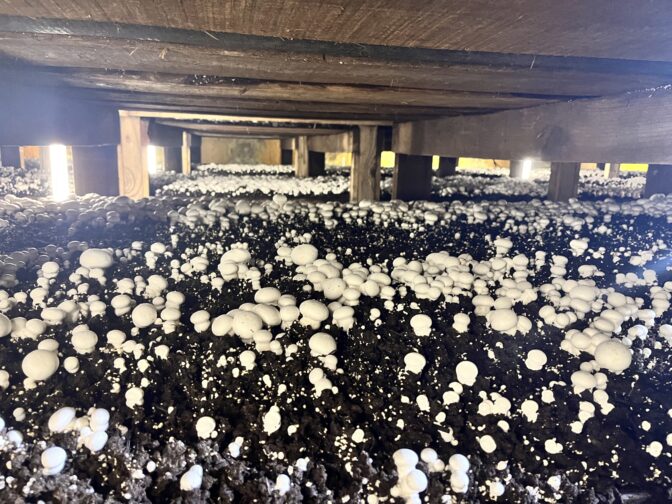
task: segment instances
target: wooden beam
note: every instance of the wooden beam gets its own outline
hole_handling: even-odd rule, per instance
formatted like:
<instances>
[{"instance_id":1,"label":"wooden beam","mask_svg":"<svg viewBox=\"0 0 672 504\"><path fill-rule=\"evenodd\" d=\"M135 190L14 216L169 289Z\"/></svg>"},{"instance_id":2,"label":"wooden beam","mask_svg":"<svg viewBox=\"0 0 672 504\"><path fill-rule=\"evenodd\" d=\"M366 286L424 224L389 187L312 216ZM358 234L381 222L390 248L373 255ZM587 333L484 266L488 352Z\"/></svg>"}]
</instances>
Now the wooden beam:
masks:
<instances>
[{"instance_id":1,"label":"wooden beam","mask_svg":"<svg viewBox=\"0 0 672 504\"><path fill-rule=\"evenodd\" d=\"M353 121L348 119L322 119L287 117L280 117L252 115L237 115L210 113L196 113L169 111L145 110L119 110L120 116L164 119L168 120L183 121L237 122L253 121L264 122L279 122L304 124L352 125ZM372 120L370 121L364 121L360 124L373 125L392 125L392 121L378 120Z\"/></svg>"},{"instance_id":2,"label":"wooden beam","mask_svg":"<svg viewBox=\"0 0 672 504\"><path fill-rule=\"evenodd\" d=\"M672 194L672 165L653 164L648 167L644 192L644 197L649 197L655 194L663 194L667 195Z\"/></svg>"},{"instance_id":3,"label":"wooden beam","mask_svg":"<svg viewBox=\"0 0 672 504\"><path fill-rule=\"evenodd\" d=\"M530 157L550 161L577 162L606 159L614 159L628 163L672 163L672 90L666 87L610 97L553 104L536 107L476 116L466 116L401 123L394 127L393 150L406 154L476 157L499 159L519 159Z\"/></svg>"},{"instance_id":4,"label":"wooden beam","mask_svg":"<svg viewBox=\"0 0 672 504\"><path fill-rule=\"evenodd\" d=\"M376 201L380 199L380 189L381 175L380 171L381 139L380 128L368 126L359 126L354 135L356 138L352 141L355 148L353 154L353 164L350 174L350 185L349 189L351 202L357 202L365 200L369 200Z\"/></svg>"},{"instance_id":5,"label":"wooden beam","mask_svg":"<svg viewBox=\"0 0 672 504\"><path fill-rule=\"evenodd\" d=\"M295 172L295 176L302 178L309 176L309 164L308 153L307 136L298 136L294 142L294 148L293 161Z\"/></svg>"},{"instance_id":6,"label":"wooden beam","mask_svg":"<svg viewBox=\"0 0 672 504\"><path fill-rule=\"evenodd\" d=\"M439 162L439 167L437 172L437 176L442 177L451 176L456 174L456 170L459 158L453 157L440 157Z\"/></svg>"},{"instance_id":7,"label":"wooden beam","mask_svg":"<svg viewBox=\"0 0 672 504\"><path fill-rule=\"evenodd\" d=\"M94 0L60 0L56 2L17 1L0 3L0 13L33 18L62 18L95 21L115 26L119 23L149 25L144 36L154 38L176 29L190 29L180 41L184 43L231 44L237 40L236 33L268 37L280 44L308 45L310 39L328 42L350 43L364 52L369 48L366 44L444 49L520 53L557 54L563 56L592 56L662 60L671 59L669 25L672 19L667 0L623 2L617 10L611 0L592 0L589 4L581 0L522 0L504 4L496 0L424 2L420 3L401 0L362 3L349 0L287 0L279 7L275 0L259 0L249 4L228 0L200 0L197 7L186 12L181 0L162 0L160 9L151 3L136 2L131 9L123 2L100 3ZM34 20L35 28L57 28L53 22ZM88 33L106 35L95 24ZM29 26L19 25L17 29L27 30ZM121 30L120 37L132 35ZM590 36L586 37L586 27L590 27ZM73 25L59 27L71 29Z\"/></svg>"},{"instance_id":8,"label":"wooden beam","mask_svg":"<svg viewBox=\"0 0 672 504\"><path fill-rule=\"evenodd\" d=\"M191 175L192 151L192 135L187 132L183 132L182 135L181 158L181 172L185 175Z\"/></svg>"},{"instance_id":9,"label":"wooden beam","mask_svg":"<svg viewBox=\"0 0 672 504\"><path fill-rule=\"evenodd\" d=\"M423 156L400 154L396 154L395 159L396 160L393 178L393 199L397 199L406 201L417 200L428 200L431 196L433 170L432 169L432 156Z\"/></svg>"},{"instance_id":10,"label":"wooden beam","mask_svg":"<svg viewBox=\"0 0 672 504\"><path fill-rule=\"evenodd\" d=\"M257 100L281 100L291 102L307 102L378 105L408 105L422 107L450 108L503 109L529 107L553 101L553 97L503 93L473 92L457 90L440 90L385 86L312 83L246 79L212 76L186 77L180 74L149 72L107 71L79 69L60 71L36 67L30 72L44 79L56 79L71 86L90 89L106 88L138 93L157 93L218 98Z\"/></svg>"},{"instance_id":11,"label":"wooden beam","mask_svg":"<svg viewBox=\"0 0 672 504\"><path fill-rule=\"evenodd\" d=\"M581 163L569 163L553 162L551 165L551 175L549 180L548 195L548 199L552 201L567 201L572 198L576 198L578 194L579 176Z\"/></svg>"},{"instance_id":12,"label":"wooden beam","mask_svg":"<svg viewBox=\"0 0 672 504\"><path fill-rule=\"evenodd\" d=\"M119 148L119 163L118 167L119 179L119 194L135 199L149 197L149 180L146 148L149 143L148 132L148 122L138 117L126 117L120 117L121 142Z\"/></svg>"},{"instance_id":13,"label":"wooden beam","mask_svg":"<svg viewBox=\"0 0 672 504\"><path fill-rule=\"evenodd\" d=\"M267 124L261 123L257 125L253 124L219 123L212 123L166 120L158 120L159 124L187 130L201 132L205 134L238 134L242 136L251 135L290 136L297 135L307 136L316 135L327 135L337 133L343 130L334 128L320 127L296 127L281 125L275 126L272 124Z\"/></svg>"},{"instance_id":14,"label":"wooden beam","mask_svg":"<svg viewBox=\"0 0 672 504\"><path fill-rule=\"evenodd\" d=\"M72 146L72 157L75 192L78 196L94 193L106 196L115 196L119 194L117 145L112 146Z\"/></svg>"},{"instance_id":15,"label":"wooden beam","mask_svg":"<svg viewBox=\"0 0 672 504\"><path fill-rule=\"evenodd\" d=\"M353 131L347 131L342 133L327 135L311 136L308 140L309 150L317 152L331 152L335 153L340 152L353 152L355 149L355 136Z\"/></svg>"},{"instance_id":16,"label":"wooden beam","mask_svg":"<svg viewBox=\"0 0 672 504\"><path fill-rule=\"evenodd\" d=\"M33 33L6 31L0 25L0 45L5 56L32 64L66 68L70 67L184 74L275 81L338 85L394 86L406 88L528 95L580 97L619 93L630 90L664 85L669 82L670 63L646 63L634 61L553 58L537 55L476 54L466 51L458 53L436 51L420 57L414 50L409 54L397 55L398 48L384 48L380 51L370 52L349 48L344 55L342 45L332 48L333 57L325 57L325 53L292 51L285 47L263 50L247 42L247 48L237 51L229 47L213 47L147 39L87 36L66 32ZM136 37L142 37L142 26Z\"/></svg>"}]
</instances>

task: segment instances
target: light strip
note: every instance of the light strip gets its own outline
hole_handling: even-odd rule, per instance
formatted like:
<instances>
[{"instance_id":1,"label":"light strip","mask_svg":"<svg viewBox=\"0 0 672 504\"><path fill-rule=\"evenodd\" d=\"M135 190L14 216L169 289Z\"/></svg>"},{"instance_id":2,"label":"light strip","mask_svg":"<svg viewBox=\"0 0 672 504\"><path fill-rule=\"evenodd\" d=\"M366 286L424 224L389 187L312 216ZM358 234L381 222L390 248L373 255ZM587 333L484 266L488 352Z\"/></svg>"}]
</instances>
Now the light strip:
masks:
<instances>
[{"instance_id":1,"label":"light strip","mask_svg":"<svg viewBox=\"0 0 672 504\"><path fill-rule=\"evenodd\" d=\"M49 159L52 193L53 199L57 201L64 201L70 197L70 192L67 153L67 146L58 144L53 144L49 146Z\"/></svg>"}]
</instances>

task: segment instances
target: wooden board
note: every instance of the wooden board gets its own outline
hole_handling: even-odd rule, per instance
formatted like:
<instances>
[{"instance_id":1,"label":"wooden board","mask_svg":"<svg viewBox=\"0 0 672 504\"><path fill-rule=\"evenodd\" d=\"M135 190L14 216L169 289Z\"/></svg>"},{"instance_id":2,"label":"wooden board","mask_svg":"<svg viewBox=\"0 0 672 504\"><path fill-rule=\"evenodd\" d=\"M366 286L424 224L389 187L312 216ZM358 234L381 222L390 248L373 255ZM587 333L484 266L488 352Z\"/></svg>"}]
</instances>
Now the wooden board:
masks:
<instances>
[{"instance_id":1,"label":"wooden board","mask_svg":"<svg viewBox=\"0 0 672 504\"><path fill-rule=\"evenodd\" d=\"M304 135L328 135L341 132L341 130L334 128L276 126L269 125L261 126L249 125L244 125L232 123L208 123L183 121L163 120L158 120L159 124L176 128L197 132L217 134L238 134L242 136L249 135L291 136Z\"/></svg>"},{"instance_id":2,"label":"wooden board","mask_svg":"<svg viewBox=\"0 0 672 504\"><path fill-rule=\"evenodd\" d=\"M667 60L672 59L672 12L667 0L621 0L616 4L611 0L514 0L503 2L499 0L357 0L255 0L194 0L187 3L180 0L164 0L160 2L134 2L87 0L60 0L56 2L14 0L0 4L0 14L120 22L193 29L197 31L217 31L272 36L287 39L311 39L342 42L512 53L530 53Z\"/></svg>"},{"instance_id":3,"label":"wooden board","mask_svg":"<svg viewBox=\"0 0 672 504\"><path fill-rule=\"evenodd\" d=\"M476 116L436 119L398 124L394 129L393 148L396 153L501 159L522 159L528 157L549 161L578 162L596 162L611 161L625 163L672 163L672 89L666 88L625 94L621 96L546 105L532 108Z\"/></svg>"},{"instance_id":4,"label":"wooden board","mask_svg":"<svg viewBox=\"0 0 672 504\"><path fill-rule=\"evenodd\" d=\"M392 60L386 52L378 56L336 54L332 57L288 49L260 50L252 45L248 48L235 51L225 48L180 44L158 41L99 38L49 33L30 34L0 31L0 53L33 64L50 66L152 72L322 84L387 86L407 88L553 96L598 96L670 83L672 74L669 63L641 63L630 61L578 59L568 62L563 58L553 58L546 62L542 56L505 57L495 54L474 56L441 52L429 59L423 59L412 53Z\"/></svg>"},{"instance_id":5,"label":"wooden board","mask_svg":"<svg viewBox=\"0 0 672 504\"><path fill-rule=\"evenodd\" d=\"M423 106L500 109L528 107L550 102L552 98L501 93L470 92L455 90L439 90L383 86L366 86L259 80L230 78L202 77L195 78L177 74L135 72L89 71L75 69L71 72L55 72L39 71L45 78L53 77L73 86L92 89L109 88L133 92L179 94L185 96L206 96L211 97L264 100L273 99L295 102L353 103L375 105L392 105Z\"/></svg>"},{"instance_id":6,"label":"wooden board","mask_svg":"<svg viewBox=\"0 0 672 504\"><path fill-rule=\"evenodd\" d=\"M356 146L355 135L354 131L349 131L338 134L324 135L315 135L308 138L308 147L310 151L326 153L333 152L353 152Z\"/></svg>"},{"instance_id":7,"label":"wooden board","mask_svg":"<svg viewBox=\"0 0 672 504\"><path fill-rule=\"evenodd\" d=\"M119 163L118 167L119 181L119 194L135 199L138 199L149 196L149 182L146 147L149 143L148 132L148 122L140 118L132 117L120 117L121 142L119 148Z\"/></svg>"},{"instance_id":8,"label":"wooden board","mask_svg":"<svg viewBox=\"0 0 672 504\"><path fill-rule=\"evenodd\" d=\"M296 176L301 178L309 176L309 166L307 137L303 136L295 137L294 146L293 162Z\"/></svg>"},{"instance_id":9,"label":"wooden board","mask_svg":"<svg viewBox=\"0 0 672 504\"><path fill-rule=\"evenodd\" d=\"M375 127L361 126L356 131L356 139L355 144L356 148L353 153L353 164L350 175L350 201L357 202L364 200L372 200L376 201L380 199L380 187L381 175L380 171L381 137L379 128Z\"/></svg>"},{"instance_id":10,"label":"wooden board","mask_svg":"<svg viewBox=\"0 0 672 504\"><path fill-rule=\"evenodd\" d=\"M182 135L181 158L181 172L185 175L191 175L192 151L193 147L192 144L192 135L187 132L183 132Z\"/></svg>"}]
</instances>

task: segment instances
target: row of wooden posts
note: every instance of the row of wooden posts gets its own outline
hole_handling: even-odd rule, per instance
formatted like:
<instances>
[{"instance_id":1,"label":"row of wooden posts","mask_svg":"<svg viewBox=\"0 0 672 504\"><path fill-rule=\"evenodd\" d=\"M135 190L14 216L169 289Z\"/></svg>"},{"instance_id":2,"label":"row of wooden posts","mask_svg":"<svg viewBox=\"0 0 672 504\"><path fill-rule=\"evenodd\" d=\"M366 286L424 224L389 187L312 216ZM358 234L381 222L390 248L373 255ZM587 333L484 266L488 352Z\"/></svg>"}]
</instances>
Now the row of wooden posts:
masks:
<instances>
[{"instance_id":1,"label":"row of wooden posts","mask_svg":"<svg viewBox=\"0 0 672 504\"><path fill-rule=\"evenodd\" d=\"M149 143L149 124L147 120L134 116L121 116L120 121L120 145L78 146L72 148L75 184L77 195L92 192L107 195L121 194L134 198L149 196L149 184L147 150ZM337 134L306 136L282 139L282 164L294 164L296 177L313 177L325 174L325 153L352 152L352 165L350 179L350 201L380 200L381 152L394 146L378 126L360 126ZM396 153L392 192L393 199L418 200L430 198L433 178L432 156ZM180 138L164 143L165 164L168 171L180 171L185 174L190 174L192 163L200 162L199 138L184 131L179 131ZM552 162L547 198L554 201L564 201L577 196L579 179L580 162ZM672 168L668 165L651 165L648 172L645 194L672 193ZM440 156L437 176L455 175L458 158ZM20 165L19 147L1 147L0 152L4 166ZM525 160L511 160L510 175L514 178L523 178L525 169ZM608 163L608 177L618 177L621 166L617 163Z\"/></svg>"}]
</instances>

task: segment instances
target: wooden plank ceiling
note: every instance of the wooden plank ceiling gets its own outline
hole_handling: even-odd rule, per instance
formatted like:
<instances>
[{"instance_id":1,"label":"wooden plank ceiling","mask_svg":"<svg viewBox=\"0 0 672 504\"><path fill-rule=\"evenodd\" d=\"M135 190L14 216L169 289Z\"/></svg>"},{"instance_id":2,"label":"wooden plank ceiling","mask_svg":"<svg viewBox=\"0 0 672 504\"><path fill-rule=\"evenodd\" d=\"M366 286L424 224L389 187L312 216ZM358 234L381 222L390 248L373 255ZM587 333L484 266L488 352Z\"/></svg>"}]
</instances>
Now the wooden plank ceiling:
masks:
<instances>
[{"instance_id":1,"label":"wooden plank ceiling","mask_svg":"<svg viewBox=\"0 0 672 504\"><path fill-rule=\"evenodd\" d=\"M666 0L595 0L588 2L581 0L469 0L210 0L145 2L138 0L5 0L0 3L0 71L4 80L29 86L56 87L66 96L113 104L123 108L290 118L349 121L377 120L402 121L532 107L552 102L599 97L672 84L672 10ZM211 134L231 135L219 126ZM206 133L204 124L189 129Z\"/></svg>"}]
</instances>

